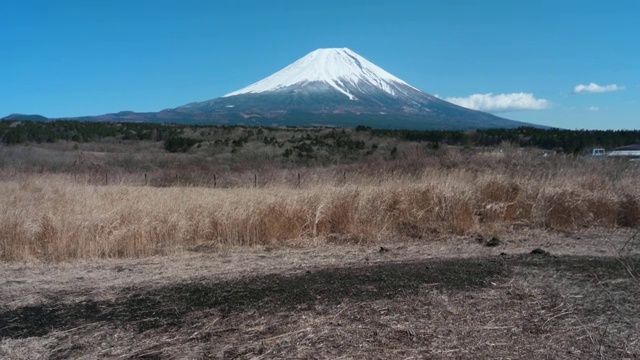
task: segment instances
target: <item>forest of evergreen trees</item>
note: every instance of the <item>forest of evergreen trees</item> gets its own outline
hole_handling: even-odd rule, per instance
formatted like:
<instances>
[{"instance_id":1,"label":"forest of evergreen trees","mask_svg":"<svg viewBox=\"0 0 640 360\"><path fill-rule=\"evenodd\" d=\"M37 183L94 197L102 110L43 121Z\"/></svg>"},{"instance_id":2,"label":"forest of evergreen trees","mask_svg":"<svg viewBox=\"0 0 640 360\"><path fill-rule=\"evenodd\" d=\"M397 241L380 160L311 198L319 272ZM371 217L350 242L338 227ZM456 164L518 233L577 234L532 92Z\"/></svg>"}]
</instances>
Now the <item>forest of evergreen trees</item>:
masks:
<instances>
[{"instance_id":1,"label":"forest of evergreen trees","mask_svg":"<svg viewBox=\"0 0 640 360\"><path fill-rule=\"evenodd\" d=\"M534 147L568 153L579 154L595 147L610 149L621 146L640 143L640 130L578 130L544 129L525 127L514 129L494 129L467 131L430 131L373 129L365 126L359 126L354 129L356 134L367 132L373 136L395 138L402 141L429 142L436 147L440 144L463 146L495 146L505 142L522 147ZM163 141L167 151L183 151L199 141L183 137L186 128L199 129L231 128L227 126L192 126L137 123L84 122L59 120L48 122L28 122L0 121L0 138L3 143L9 145L16 144L54 142L61 140L82 143L105 139ZM361 144L346 135L339 141L349 147ZM283 128L269 131L292 131L293 129Z\"/></svg>"},{"instance_id":2,"label":"forest of evergreen trees","mask_svg":"<svg viewBox=\"0 0 640 360\"><path fill-rule=\"evenodd\" d=\"M115 137L125 140L143 140L160 141L172 137L178 136L183 131L180 127L143 123L123 123L91 122L69 121L62 120L47 122L24 122L0 121L0 138L2 142L9 145L14 144L54 142L61 140L77 142L90 142L106 138Z\"/></svg>"},{"instance_id":3,"label":"forest of evergreen trees","mask_svg":"<svg viewBox=\"0 0 640 360\"><path fill-rule=\"evenodd\" d=\"M535 147L544 149L577 154L595 147L602 147L608 149L627 145L640 143L640 130L579 130L545 129L530 127L521 127L514 129L491 129L471 131L423 131L401 130L393 131L371 129L372 133L383 136L398 137L403 140L410 141L427 141L435 143L445 143L451 145L482 146L494 146L506 142L522 147Z\"/></svg>"}]
</instances>

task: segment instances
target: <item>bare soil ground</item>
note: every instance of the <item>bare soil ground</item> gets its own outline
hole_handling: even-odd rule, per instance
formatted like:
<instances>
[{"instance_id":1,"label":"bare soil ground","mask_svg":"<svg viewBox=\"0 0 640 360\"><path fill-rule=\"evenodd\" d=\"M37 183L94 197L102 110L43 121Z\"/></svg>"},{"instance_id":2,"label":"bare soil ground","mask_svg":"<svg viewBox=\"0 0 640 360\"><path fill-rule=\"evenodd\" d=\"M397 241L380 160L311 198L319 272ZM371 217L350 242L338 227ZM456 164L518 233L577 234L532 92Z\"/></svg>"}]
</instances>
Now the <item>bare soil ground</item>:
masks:
<instances>
[{"instance_id":1,"label":"bare soil ground","mask_svg":"<svg viewBox=\"0 0 640 360\"><path fill-rule=\"evenodd\" d=\"M592 231L568 234L533 233L501 237L497 246L486 246L490 239L463 237L395 242L381 245L355 244L329 238L315 245L298 248L195 248L175 256L128 260L101 260L60 264L0 264L0 359L120 358L125 359L193 359L350 358L357 359L466 358L587 359L640 358L640 241L636 233Z\"/></svg>"}]
</instances>

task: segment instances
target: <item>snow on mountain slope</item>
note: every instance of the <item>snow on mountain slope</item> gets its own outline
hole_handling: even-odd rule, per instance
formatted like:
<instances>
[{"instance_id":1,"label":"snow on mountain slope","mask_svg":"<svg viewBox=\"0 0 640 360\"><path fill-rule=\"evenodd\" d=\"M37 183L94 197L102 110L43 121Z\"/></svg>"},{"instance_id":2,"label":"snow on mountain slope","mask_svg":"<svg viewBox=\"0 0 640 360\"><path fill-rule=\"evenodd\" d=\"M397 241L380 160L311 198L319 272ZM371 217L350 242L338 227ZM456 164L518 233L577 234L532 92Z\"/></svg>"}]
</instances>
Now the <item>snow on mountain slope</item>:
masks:
<instances>
[{"instance_id":1,"label":"snow on mountain slope","mask_svg":"<svg viewBox=\"0 0 640 360\"><path fill-rule=\"evenodd\" d=\"M419 91L419 90L389 73L347 48L327 48L314 51L274 74L253 84L224 96L229 97L244 94L255 94L281 90L291 86L303 86L317 82L324 83L343 94L353 101L358 99L353 89L361 90L366 85L372 86L394 96L406 93L407 88Z\"/></svg>"}]
</instances>

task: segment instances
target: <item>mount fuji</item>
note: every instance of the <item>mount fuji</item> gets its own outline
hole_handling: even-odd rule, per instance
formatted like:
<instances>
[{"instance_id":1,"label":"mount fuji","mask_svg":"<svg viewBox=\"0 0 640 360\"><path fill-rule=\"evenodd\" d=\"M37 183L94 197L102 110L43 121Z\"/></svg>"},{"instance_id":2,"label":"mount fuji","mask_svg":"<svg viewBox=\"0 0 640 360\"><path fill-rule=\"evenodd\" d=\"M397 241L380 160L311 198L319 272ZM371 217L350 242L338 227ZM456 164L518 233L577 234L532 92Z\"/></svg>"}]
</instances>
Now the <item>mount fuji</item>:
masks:
<instances>
[{"instance_id":1,"label":"mount fuji","mask_svg":"<svg viewBox=\"0 0 640 360\"><path fill-rule=\"evenodd\" d=\"M137 121L195 124L260 125L265 126L352 126L363 125L378 128L403 129L435 129L458 130L489 128L511 128L534 125L505 119L490 114L461 107L424 92L393 75L347 48L328 48L315 50L281 70L253 84L215 99L191 103L172 109L168 109L155 113L137 113L128 111L92 117L82 117L77 120L104 121Z\"/></svg>"},{"instance_id":2,"label":"mount fuji","mask_svg":"<svg viewBox=\"0 0 640 360\"><path fill-rule=\"evenodd\" d=\"M378 128L419 129L449 129L510 128L532 125L505 119L486 113L460 107L422 91L384 70L348 48L329 48L315 50L281 70L253 84L213 100L192 103L158 113L163 117L191 118L199 122L214 120L224 123L235 124L280 126L284 125L299 126L319 125L326 126L348 126L365 125Z\"/></svg>"}]
</instances>

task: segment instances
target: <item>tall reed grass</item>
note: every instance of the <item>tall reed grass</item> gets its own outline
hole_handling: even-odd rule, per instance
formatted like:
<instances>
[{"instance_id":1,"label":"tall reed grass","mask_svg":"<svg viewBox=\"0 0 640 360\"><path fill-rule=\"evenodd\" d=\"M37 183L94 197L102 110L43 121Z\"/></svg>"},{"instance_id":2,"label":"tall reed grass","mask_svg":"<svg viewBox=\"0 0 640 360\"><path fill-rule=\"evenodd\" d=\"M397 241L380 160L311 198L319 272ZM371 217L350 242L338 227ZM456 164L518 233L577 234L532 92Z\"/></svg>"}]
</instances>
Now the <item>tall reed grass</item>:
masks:
<instances>
[{"instance_id":1,"label":"tall reed grass","mask_svg":"<svg viewBox=\"0 0 640 360\"><path fill-rule=\"evenodd\" d=\"M82 181L72 175L48 174L20 174L0 182L0 260L19 261L33 259L56 262L82 258L140 257L173 252L200 246L278 244L302 244L317 237L349 239L362 242L404 237L428 239L431 234L469 234L491 230L513 231L524 227L554 230L568 230L586 227L640 227L640 194L638 166L610 163L571 162L541 166L524 165L517 160L500 172L488 165L485 170L476 163L451 167L435 164L419 173L362 172L327 179L329 171L306 169L304 184L299 188L291 179L291 170L282 170L280 177L273 175L269 185L255 188L249 186L225 188L195 187L155 187L122 183L105 186Z\"/></svg>"}]
</instances>

